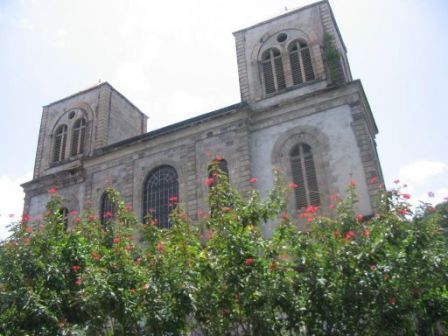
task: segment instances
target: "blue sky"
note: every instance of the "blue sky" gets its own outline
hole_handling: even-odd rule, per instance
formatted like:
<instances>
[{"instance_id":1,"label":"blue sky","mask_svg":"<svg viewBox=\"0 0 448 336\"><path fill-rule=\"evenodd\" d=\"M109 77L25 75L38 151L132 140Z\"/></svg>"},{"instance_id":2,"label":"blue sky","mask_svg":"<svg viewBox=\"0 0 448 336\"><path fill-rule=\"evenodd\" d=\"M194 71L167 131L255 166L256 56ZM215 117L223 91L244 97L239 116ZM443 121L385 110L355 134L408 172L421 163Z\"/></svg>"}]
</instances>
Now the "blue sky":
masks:
<instances>
[{"instance_id":1,"label":"blue sky","mask_svg":"<svg viewBox=\"0 0 448 336\"><path fill-rule=\"evenodd\" d=\"M103 81L108 81L144 111L149 117L149 130L235 103L240 100L234 42L232 32L281 13L287 8L293 8L312 2L303 0L188 1L100 0L0 0L0 111L2 115L0 151L0 237L4 236L4 225L10 221L9 214L20 215L23 195L18 185L32 177L42 106ZM353 78L361 78L379 129L377 139L378 149L387 185L397 178L407 184L415 202L419 199L440 202L448 195L448 143L446 97L446 81L448 77L448 2L444 0L330 0L331 5L347 47ZM428 198L428 191L435 192L435 198Z\"/></svg>"}]
</instances>

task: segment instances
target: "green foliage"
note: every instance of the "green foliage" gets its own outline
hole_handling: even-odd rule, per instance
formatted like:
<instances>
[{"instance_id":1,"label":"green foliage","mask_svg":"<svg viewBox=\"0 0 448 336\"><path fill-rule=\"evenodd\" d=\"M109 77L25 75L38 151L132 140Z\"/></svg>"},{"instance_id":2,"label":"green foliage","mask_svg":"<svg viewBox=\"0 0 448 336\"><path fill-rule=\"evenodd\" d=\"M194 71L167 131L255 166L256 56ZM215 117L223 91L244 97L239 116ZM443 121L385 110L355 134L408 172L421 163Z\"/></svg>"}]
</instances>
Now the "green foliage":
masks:
<instances>
[{"instance_id":1,"label":"green foliage","mask_svg":"<svg viewBox=\"0 0 448 336\"><path fill-rule=\"evenodd\" d=\"M340 56L339 52L334 44L334 38L331 34L325 33L324 38L324 50L325 58L327 65L331 82L337 82L340 78L341 65L340 64Z\"/></svg>"},{"instance_id":2,"label":"green foliage","mask_svg":"<svg viewBox=\"0 0 448 336\"><path fill-rule=\"evenodd\" d=\"M299 216L285 212L285 188L279 180L265 201L254 187L245 199L230 186L225 175L217 173L209 189L210 213L193 223L179 205L172 213L170 229L158 229L149 217L147 224L139 224L132 212L112 189L108 191L116 204L116 214L104 228L93 213L71 214L69 220L73 224L68 231L60 212L62 201L56 193L51 198L46 215L41 221L30 223L27 218L17 225L13 234L0 248L0 335L187 335L194 331L206 335L379 335L434 335L448 326L448 261L446 243L439 224L446 223L446 205L430 210L427 206L413 218L409 218L406 196L399 190L381 192L377 215L367 220L356 214L356 194L353 186L348 189L346 198L337 204L337 214L333 219L320 216L317 207L308 207ZM263 226L274 224L276 228L271 239L266 239L262 234ZM296 228L299 221L309 221L309 230L301 231Z\"/></svg>"}]
</instances>

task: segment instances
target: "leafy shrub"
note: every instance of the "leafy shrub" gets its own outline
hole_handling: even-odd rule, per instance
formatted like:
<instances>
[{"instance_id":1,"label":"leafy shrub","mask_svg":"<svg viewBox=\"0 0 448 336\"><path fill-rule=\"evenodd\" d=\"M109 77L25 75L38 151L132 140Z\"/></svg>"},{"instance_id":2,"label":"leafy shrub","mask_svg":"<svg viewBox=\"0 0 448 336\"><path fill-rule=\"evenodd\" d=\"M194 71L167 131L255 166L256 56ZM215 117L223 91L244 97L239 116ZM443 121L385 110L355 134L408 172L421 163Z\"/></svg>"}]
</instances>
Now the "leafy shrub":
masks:
<instances>
[{"instance_id":1,"label":"leafy shrub","mask_svg":"<svg viewBox=\"0 0 448 336\"><path fill-rule=\"evenodd\" d=\"M31 222L27 215L15 226L13 235L0 246L0 335L182 335L191 333L209 335L433 335L443 332L448 318L448 262L446 244L440 226L446 219L446 206L428 212L427 208L411 219L406 196L399 190L381 191L377 215L367 219L355 213L356 199L354 187L350 187L344 200L332 199L338 213L331 219L321 216L317 207L307 207L298 215L285 212L286 187L278 181L267 200L262 200L254 187L246 200L230 186L224 174L215 174L216 183L210 183L209 202L211 211L193 223L179 205L171 216L171 229L158 229L150 217L147 224L140 224L115 191L108 191L117 204L116 214L104 228L94 214L88 211L82 214L72 212L68 217L73 226L67 231L61 212L62 200L53 189L47 212L43 220ZM273 236L267 240L261 232L265 223L277 223ZM297 221L309 222L307 231L297 230Z\"/></svg>"}]
</instances>

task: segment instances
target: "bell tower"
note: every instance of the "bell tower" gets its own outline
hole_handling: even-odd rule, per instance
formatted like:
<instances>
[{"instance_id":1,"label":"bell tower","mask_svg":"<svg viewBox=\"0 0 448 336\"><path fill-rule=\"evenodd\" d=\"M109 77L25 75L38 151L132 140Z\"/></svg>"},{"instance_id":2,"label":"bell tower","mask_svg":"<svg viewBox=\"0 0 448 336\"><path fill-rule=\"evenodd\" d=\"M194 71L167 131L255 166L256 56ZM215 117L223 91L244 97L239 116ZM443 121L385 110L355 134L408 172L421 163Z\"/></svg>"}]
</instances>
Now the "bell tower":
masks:
<instances>
[{"instance_id":1,"label":"bell tower","mask_svg":"<svg viewBox=\"0 0 448 336\"><path fill-rule=\"evenodd\" d=\"M351 81L352 79L346 53L346 49L333 15L330 5L327 1L321 1L305 7L290 11L272 19L266 20L250 27L234 32L236 44L241 100L251 103L281 95L289 98L302 95L319 90L333 84Z\"/></svg>"}]
</instances>

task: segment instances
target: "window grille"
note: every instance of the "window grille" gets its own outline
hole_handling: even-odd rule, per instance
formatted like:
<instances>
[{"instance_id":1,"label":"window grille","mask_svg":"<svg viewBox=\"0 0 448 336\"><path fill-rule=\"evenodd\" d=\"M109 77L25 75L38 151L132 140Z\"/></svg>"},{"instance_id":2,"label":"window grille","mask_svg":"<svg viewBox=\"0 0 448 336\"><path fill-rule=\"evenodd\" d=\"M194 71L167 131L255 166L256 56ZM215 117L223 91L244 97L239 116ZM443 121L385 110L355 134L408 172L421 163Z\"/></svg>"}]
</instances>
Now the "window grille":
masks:
<instances>
[{"instance_id":1,"label":"window grille","mask_svg":"<svg viewBox=\"0 0 448 336\"><path fill-rule=\"evenodd\" d=\"M100 220L103 227L107 228L109 223L112 221L115 215L116 209L116 205L114 201L108 192L104 192L101 198L100 216Z\"/></svg>"},{"instance_id":2,"label":"window grille","mask_svg":"<svg viewBox=\"0 0 448 336\"><path fill-rule=\"evenodd\" d=\"M74 123L73 128L72 135L71 152L71 156L75 156L83 153L84 142L86 130L86 121L84 118L80 118Z\"/></svg>"},{"instance_id":3,"label":"window grille","mask_svg":"<svg viewBox=\"0 0 448 336\"><path fill-rule=\"evenodd\" d=\"M290 157L293 181L300 186L294 189L297 210L310 205L316 206L320 206L320 197L319 195L317 177L312 152L311 148L308 144L302 143L294 146L290 153Z\"/></svg>"},{"instance_id":4,"label":"window grille","mask_svg":"<svg viewBox=\"0 0 448 336\"><path fill-rule=\"evenodd\" d=\"M289 53L291 69L292 77L294 86L301 83L315 79L312 64L310 51L308 46L306 42L302 41L293 41L289 46Z\"/></svg>"},{"instance_id":5,"label":"window grille","mask_svg":"<svg viewBox=\"0 0 448 336\"><path fill-rule=\"evenodd\" d=\"M158 228L170 228L169 215L171 210L175 208L179 200L179 193L178 176L176 171L173 167L167 166L162 166L153 170L148 176L144 184L143 199L143 218L150 214L157 224Z\"/></svg>"},{"instance_id":6,"label":"window grille","mask_svg":"<svg viewBox=\"0 0 448 336\"><path fill-rule=\"evenodd\" d=\"M282 59L281 54L277 49L272 48L265 51L262 56L262 69L266 94L274 93L275 92L286 88L286 84L285 79Z\"/></svg>"},{"instance_id":7,"label":"window grille","mask_svg":"<svg viewBox=\"0 0 448 336\"><path fill-rule=\"evenodd\" d=\"M55 134L54 143L53 158L53 162L57 162L61 161L65 159L65 152L67 137L67 126L65 125L61 125L56 129Z\"/></svg>"}]
</instances>

